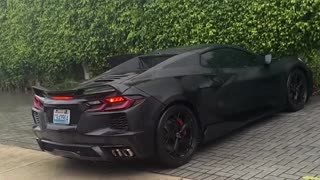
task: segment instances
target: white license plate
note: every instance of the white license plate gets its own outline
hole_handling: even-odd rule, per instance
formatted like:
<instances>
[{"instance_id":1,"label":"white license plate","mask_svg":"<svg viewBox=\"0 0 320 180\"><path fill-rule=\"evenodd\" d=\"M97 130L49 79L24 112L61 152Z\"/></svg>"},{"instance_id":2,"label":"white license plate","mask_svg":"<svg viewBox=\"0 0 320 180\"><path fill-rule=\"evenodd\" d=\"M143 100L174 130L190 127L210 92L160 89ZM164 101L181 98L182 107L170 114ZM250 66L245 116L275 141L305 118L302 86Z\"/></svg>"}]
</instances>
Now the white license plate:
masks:
<instances>
[{"instance_id":1,"label":"white license plate","mask_svg":"<svg viewBox=\"0 0 320 180\"><path fill-rule=\"evenodd\" d=\"M56 124L65 125L69 125L70 123L70 110L64 109L54 109L53 112L53 123Z\"/></svg>"}]
</instances>

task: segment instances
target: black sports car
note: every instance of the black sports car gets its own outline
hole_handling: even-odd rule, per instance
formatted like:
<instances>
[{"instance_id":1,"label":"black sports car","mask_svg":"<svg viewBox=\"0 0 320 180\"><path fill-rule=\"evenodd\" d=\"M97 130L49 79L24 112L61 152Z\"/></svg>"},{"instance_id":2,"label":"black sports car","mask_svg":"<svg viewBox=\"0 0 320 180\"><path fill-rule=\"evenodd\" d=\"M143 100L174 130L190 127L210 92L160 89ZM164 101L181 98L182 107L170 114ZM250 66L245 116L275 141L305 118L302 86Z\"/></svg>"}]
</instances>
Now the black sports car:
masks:
<instances>
[{"instance_id":1,"label":"black sports car","mask_svg":"<svg viewBox=\"0 0 320 180\"><path fill-rule=\"evenodd\" d=\"M125 160L129 159L155 157L163 164L174 167L186 163L191 157L200 142L206 142L223 135L252 121L284 110L295 111L302 109L312 93L313 82L311 73L303 62L296 57L274 58L270 55L262 56L251 53L243 49L231 46L207 45L163 50L136 57L71 90L61 91L54 91L34 86L35 97L32 112L35 124L33 129L41 149L56 155L72 158L97 161Z\"/></svg>"}]
</instances>

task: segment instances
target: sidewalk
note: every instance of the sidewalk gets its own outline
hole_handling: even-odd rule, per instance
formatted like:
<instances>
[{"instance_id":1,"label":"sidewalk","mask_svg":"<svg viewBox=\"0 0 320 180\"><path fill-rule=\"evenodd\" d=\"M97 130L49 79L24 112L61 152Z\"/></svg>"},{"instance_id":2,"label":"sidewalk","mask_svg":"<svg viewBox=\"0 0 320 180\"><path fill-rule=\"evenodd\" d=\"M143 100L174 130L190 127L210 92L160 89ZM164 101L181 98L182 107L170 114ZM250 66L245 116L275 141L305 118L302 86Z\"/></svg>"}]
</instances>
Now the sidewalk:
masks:
<instances>
[{"instance_id":1,"label":"sidewalk","mask_svg":"<svg viewBox=\"0 0 320 180\"><path fill-rule=\"evenodd\" d=\"M60 179L66 179L70 180L77 179L77 180L88 179L92 180L97 179L120 180L124 179L137 180L181 180L182 178L150 173L131 169L127 167L122 167L118 166L114 168L110 167L110 165L103 165L103 163L93 163L70 160L54 156L38 151L31 150L10 146L0 145L0 180L28 180L39 179L43 180Z\"/></svg>"}]
</instances>

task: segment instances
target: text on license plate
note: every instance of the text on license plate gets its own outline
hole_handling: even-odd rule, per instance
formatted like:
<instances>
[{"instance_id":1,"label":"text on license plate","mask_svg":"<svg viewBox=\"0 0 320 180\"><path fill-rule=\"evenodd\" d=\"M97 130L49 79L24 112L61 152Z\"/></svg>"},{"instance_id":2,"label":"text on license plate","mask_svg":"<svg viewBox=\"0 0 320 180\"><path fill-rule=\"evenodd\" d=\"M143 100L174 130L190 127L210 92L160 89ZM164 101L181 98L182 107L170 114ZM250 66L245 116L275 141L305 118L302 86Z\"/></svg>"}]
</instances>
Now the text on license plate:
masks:
<instances>
[{"instance_id":1,"label":"text on license plate","mask_svg":"<svg viewBox=\"0 0 320 180\"><path fill-rule=\"evenodd\" d=\"M54 109L53 112L53 122L54 124L69 125L70 123L70 110L66 109Z\"/></svg>"}]
</instances>

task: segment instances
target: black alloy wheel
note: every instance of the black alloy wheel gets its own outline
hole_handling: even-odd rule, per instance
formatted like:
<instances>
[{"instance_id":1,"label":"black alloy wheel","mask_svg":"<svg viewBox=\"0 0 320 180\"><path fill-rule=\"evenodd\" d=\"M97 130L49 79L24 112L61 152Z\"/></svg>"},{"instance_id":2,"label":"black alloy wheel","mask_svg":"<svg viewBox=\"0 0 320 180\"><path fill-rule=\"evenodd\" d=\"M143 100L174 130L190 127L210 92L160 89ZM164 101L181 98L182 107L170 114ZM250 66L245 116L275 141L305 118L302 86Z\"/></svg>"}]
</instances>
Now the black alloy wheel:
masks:
<instances>
[{"instance_id":1,"label":"black alloy wheel","mask_svg":"<svg viewBox=\"0 0 320 180\"><path fill-rule=\"evenodd\" d=\"M164 165L168 167L177 167L182 165L188 162L191 158L198 144L199 134L199 130L197 122L195 117L193 113L190 109L185 106L181 105L175 105L168 108L163 114L160 120L157 131L157 151L160 162Z\"/></svg>"},{"instance_id":2,"label":"black alloy wheel","mask_svg":"<svg viewBox=\"0 0 320 180\"><path fill-rule=\"evenodd\" d=\"M304 72L299 69L294 69L296 70L291 71L288 77L287 82L288 103L288 107L289 111L294 112L303 109L306 102L307 102L308 96L308 85L306 76Z\"/></svg>"}]
</instances>

